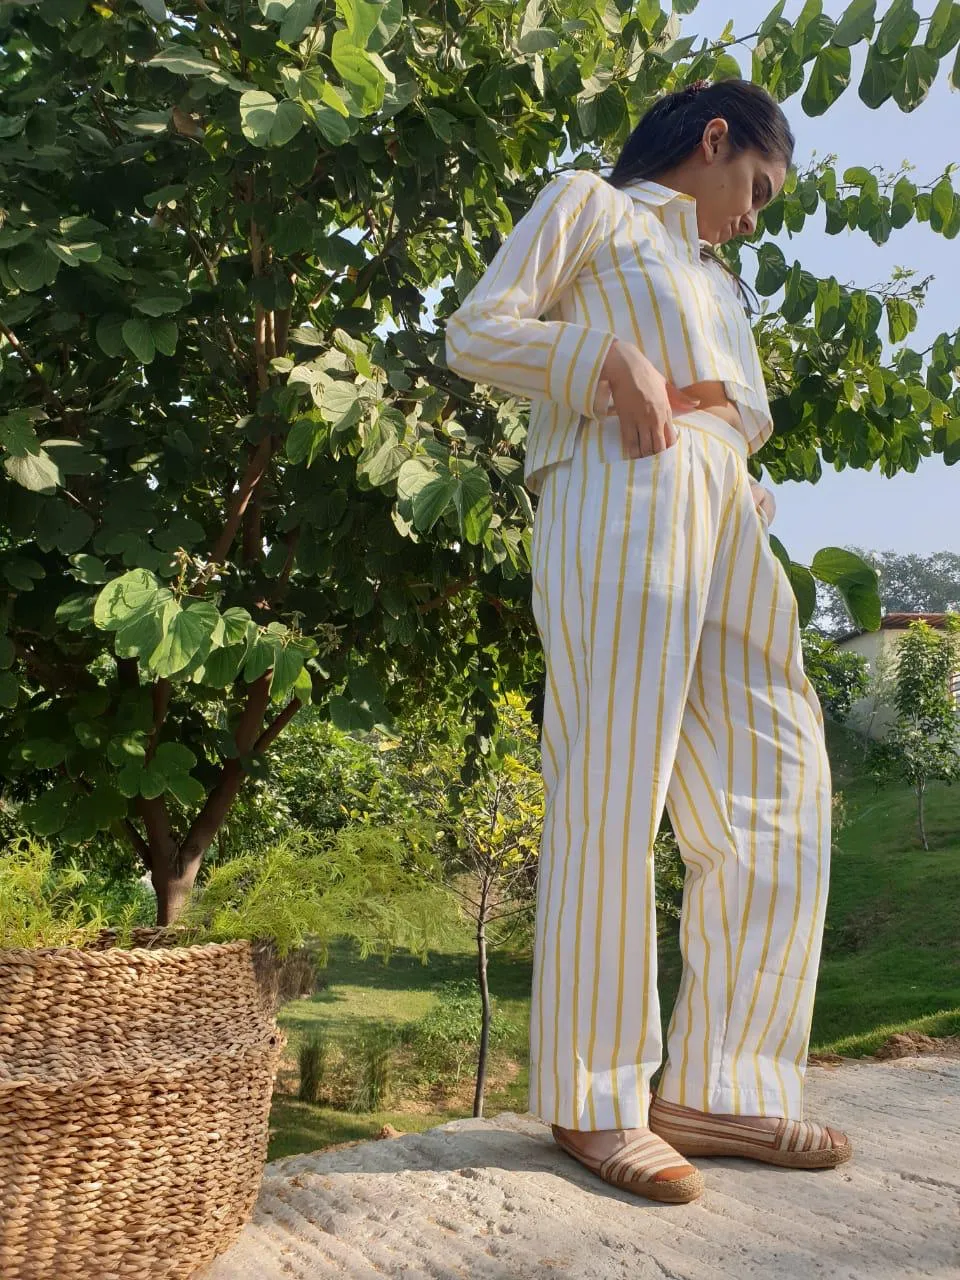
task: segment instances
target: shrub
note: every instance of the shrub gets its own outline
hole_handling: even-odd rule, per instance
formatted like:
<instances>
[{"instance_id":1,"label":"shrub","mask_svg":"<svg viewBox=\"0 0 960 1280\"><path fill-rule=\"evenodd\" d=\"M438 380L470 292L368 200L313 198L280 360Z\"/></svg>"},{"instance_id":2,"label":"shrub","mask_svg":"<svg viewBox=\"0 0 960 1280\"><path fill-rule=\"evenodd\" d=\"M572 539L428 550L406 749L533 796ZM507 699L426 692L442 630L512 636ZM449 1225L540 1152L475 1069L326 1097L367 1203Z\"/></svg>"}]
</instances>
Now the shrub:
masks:
<instances>
[{"instance_id":1,"label":"shrub","mask_svg":"<svg viewBox=\"0 0 960 1280\"><path fill-rule=\"evenodd\" d=\"M298 1056L299 1066L299 1084L298 1097L302 1101L314 1104L318 1102L320 1089L323 1083L327 1063L328 1051L327 1036L322 1032L316 1032L300 1045Z\"/></svg>"}]
</instances>

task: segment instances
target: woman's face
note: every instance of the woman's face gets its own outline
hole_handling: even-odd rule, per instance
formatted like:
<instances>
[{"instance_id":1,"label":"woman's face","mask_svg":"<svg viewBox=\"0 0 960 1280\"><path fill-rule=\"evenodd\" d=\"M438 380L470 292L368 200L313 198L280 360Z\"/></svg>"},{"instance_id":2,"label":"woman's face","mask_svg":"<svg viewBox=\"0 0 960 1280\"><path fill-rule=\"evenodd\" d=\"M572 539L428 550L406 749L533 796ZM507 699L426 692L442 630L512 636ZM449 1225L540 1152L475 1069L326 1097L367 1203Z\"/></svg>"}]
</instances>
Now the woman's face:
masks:
<instances>
[{"instance_id":1,"label":"woman's face","mask_svg":"<svg viewBox=\"0 0 960 1280\"><path fill-rule=\"evenodd\" d=\"M730 146L728 123L720 117L708 123L696 154L695 191L699 236L710 244L717 245L739 236L750 236L755 232L758 212L780 192L788 167L782 158L768 157L753 149L737 151Z\"/></svg>"}]
</instances>

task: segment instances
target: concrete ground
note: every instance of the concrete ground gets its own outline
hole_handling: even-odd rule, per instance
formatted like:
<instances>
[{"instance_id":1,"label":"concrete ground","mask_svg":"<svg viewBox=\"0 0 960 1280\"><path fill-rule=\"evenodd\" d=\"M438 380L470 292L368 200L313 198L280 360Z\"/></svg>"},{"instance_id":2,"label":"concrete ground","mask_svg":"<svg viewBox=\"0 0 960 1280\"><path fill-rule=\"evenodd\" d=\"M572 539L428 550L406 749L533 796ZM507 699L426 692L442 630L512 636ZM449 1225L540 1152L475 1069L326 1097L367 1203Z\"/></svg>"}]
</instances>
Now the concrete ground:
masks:
<instances>
[{"instance_id":1,"label":"concrete ground","mask_svg":"<svg viewBox=\"0 0 960 1280\"><path fill-rule=\"evenodd\" d=\"M840 1126L854 1141L854 1159L834 1170L798 1172L733 1158L695 1159L707 1179L704 1196L685 1206L658 1205L608 1186L555 1146L548 1127L532 1116L506 1112L488 1120L459 1119L426 1132L354 1144L314 1155L291 1157L268 1166L255 1216L238 1243L209 1269L204 1280L300 1280L397 1278L401 1280L558 1280L563 1276L593 1280L810 1280L817 1276L837 1280L960 1280L960 1058L916 1056L889 1061L849 1060L808 1067L805 1116Z\"/></svg>"}]
</instances>

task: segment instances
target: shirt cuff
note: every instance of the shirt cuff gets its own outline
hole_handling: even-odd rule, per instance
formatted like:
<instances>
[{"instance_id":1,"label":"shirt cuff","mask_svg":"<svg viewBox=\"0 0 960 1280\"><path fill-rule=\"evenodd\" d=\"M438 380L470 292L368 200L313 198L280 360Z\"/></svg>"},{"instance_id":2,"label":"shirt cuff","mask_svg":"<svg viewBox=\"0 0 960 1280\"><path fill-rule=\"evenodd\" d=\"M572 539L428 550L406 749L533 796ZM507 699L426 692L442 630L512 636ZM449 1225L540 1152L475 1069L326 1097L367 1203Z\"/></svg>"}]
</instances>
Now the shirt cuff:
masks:
<instances>
[{"instance_id":1,"label":"shirt cuff","mask_svg":"<svg viewBox=\"0 0 960 1280\"><path fill-rule=\"evenodd\" d=\"M599 384L603 364L616 339L615 335L598 330L572 324L563 323L555 345L548 372L548 397L588 417L595 417L599 400L609 401L609 389L604 389L602 396Z\"/></svg>"}]
</instances>

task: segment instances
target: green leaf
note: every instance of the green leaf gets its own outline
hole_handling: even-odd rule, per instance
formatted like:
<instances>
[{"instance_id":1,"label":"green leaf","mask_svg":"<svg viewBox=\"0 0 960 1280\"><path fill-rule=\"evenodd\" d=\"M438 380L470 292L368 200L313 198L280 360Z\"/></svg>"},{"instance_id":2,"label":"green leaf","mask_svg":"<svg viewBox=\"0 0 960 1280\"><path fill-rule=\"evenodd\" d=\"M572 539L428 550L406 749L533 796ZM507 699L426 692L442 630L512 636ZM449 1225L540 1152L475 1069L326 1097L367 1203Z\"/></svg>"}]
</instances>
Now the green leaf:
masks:
<instances>
[{"instance_id":1,"label":"green leaf","mask_svg":"<svg viewBox=\"0 0 960 1280\"><path fill-rule=\"evenodd\" d=\"M61 830L66 820L69 808L76 796L73 785L67 782L59 782L22 808L21 815L29 827L37 834L43 836L53 835Z\"/></svg>"},{"instance_id":2,"label":"green leaf","mask_svg":"<svg viewBox=\"0 0 960 1280\"><path fill-rule=\"evenodd\" d=\"M326 106L314 107L314 116L318 128L328 142L333 146L341 146L349 140L353 133L353 129L350 123L337 112Z\"/></svg>"},{"instance_id":3,"label":"green leaf","mask_svg":"<svg viewBox=\"0 0 960 1280\"><path fill-rule=\"evenodd\" d=\"M816 610L816 587L814 579L809 569L801 565L791 562L787 571L790 583L797 601L799 616L799 623L801 627L807 626Z\"/></svg>"},{"instance_id":4,"label":"green leaf","mask_svg":"<svg viewBox=\"0 0 960 1280\"><path fill-rule=\"evenodd\" d=\"M108 573L105 565L98 556L70 556L70 565L73 571L73 575L80 582L89 582L93 585L98 585L108 580Z\"/></svg>"},{"instance_id":5,"label":"green leaf","mask_svg":"<svg viewBox=\"0 0 960 1280\"><path fill-rule=\"evenodd\" d=\"M225 85L241 90L248 87L218 64L207 61L198 53L185 46L171 45L150 59L146 65L161 67L176 74L192 77L197 76L208 78L215 84Z\"/></svg>"},{"instance_id":6,"label":"green leaf","mask_svg":"<svg viewBox=\"0 0 960 1280\"><path fill-rule=\"evenodd\" d=\"M906 50L912 43L919 29L920 20L913 7L912 0L894 0L881 22L876 38L876 48L881 55L888 56L900 50Z\"/></svg>"},{"instance_id":7,"label":"green leaf","mask_svg":"<svg viewBox=\"0 0 960 1280\"><path fill-rule=\"evenodd\" d=\"M16 555L11 555L4 558L0 564L3 575L14 589L23 592L33 591L34 582L41 580L46 576L42 565L29 557Z\"/></svg>"},{"instance_id":8,"label":"green leaf","mask_svg":"<svg viewBox=\"0 0 960 1280\"><path fill-rule=\"evenodd\" d=\"M357 406L359 392L357 386L352 383L340 380L331 382L324 386L320 404L320 410L326 420L330 422L339 422L343 417Z\"/></svg>"},{"instance_id":9,"label":"green leaf","mask_svg":"<svg viewBox=\"0 0 960 1280\"><path fill-rule=\"evenodd\" d=\"M838 589L856 625L864 630L875 631L880 627L882 613L881 600L876 583L871 584L864 581L855 581L838 585Z\"/></svg>"},{"instance_id":10,"label":"green leaf","mask_svg":"<svg viewBox=\"0 0 960 1280\"><path fill-rule=\"evenodd\" d=\"M68 745L62 741L45 738L38 738L25 741L20 749L20 755L23 760L38 769L45 770L54 768L65 760Z\"/></svg>"},{"instance_id":11,"label":"green leaf","mask_svg":"<svg viewBox=\"0 0 960 1280\"><path fill-rule=\"evenodd\" d=\"M898 228L907 224L914 217L915 202L917 190L914 184L905 177L901 177L896 183L893 191L891 211L891 222L893 227Z\"/></svg>"},{"instance_id":12,"label":"green leaf","mask_svg":"<svg viewBox=\"0 0 960 1280\"><path fill-rule=\"evenodd\" d=\"M45 243L52 253L68 266L74 267L78 266L83 262L95 262L102 256L102 246L96 242L90 242L69 244L61 243L48 238Z\"/></svg>"},{"instance_id":13,"label":"green leaf","mask_svg":"<svg viewBox=\"0 0 960 1280\"><path fill-rule=\"evenodd\" d=\"M137 568L110 581L96 597L93 614L94 623L100 630L115 631L142 613L158 607L170 593L162 594L158 579L146 569Z\"/></svg>"},{"instance_id":14,"label":"green leaf","mask_svg":"<svg viewBox=\"0 0 960 1280\"><path fill-rule=\"evenodd\" d=\"M861 99L870 109L875 109L882 105L891 95L900 73L900 60L896 58L892 59L885 59L879 55L876 46L872 44L869 48L858 92Z\"/></svg>"},{"instance_id":15,"label":"green leaf","mask_svg":"<svg viewBox=\"0 0 960 1280\"><path fill-rule=\"evenodd\" d=\"M480 545L490 525L493 513L492 495L489 477L485 469L477 463L463 459L450 459L450 467L456 478L456 487L454 493L454 505L458 514L461 532L469 544Z\"/></svg>"},{"instance_id":16,"label":"green leaf","mask_svg":"<svg viewBox=\"0 0 960 1280\"><path fill-rule=\"evenodd\" d=\"M220 689L226 688L235 681L246 656L246 644L239 643L216 649L205 659L201 675L201 682L213 688Z\"/></svg>"},{"instance_id":17,"label":"green leaf","mask_svg":"<svg viewBox=\"0 0 960 1280\"><path fill-rule=\"evenodd\" d=\"M106 314L99 319L96 326L96 341L105 354L112 358L120 358L125 356L127 350L122 331L124 322L123 316L114 314Z\"/></svg>"},{"instance_id":18,"label":"green leaf","mask_svg":"<svg viewBox=\"0 0 960 1280\"><path fill-rule=\"evenodd\" d=\"M931 225L934 230L941 230L953 215L954 203L955 198L950 179L945 177L938 182L931 192Z\"/></svg>"},{"instance_id":19,"label":"green leaf","mask_svg":"<svg viewBox=\"0 0 960 1280\"><path fill-rule=\"evenodd\" d=\"M101 462L88 452L81 440L49 438L42 442L44 449L54 461L63 475L93 475L101 469Z\"/></svg>"},{"instance_id":20,"label":"green leaf","mask_svg":"<svg viewBox=\"0 0 960 1280\"><path fill-rule=\"evenodd\" d=\"M853 0L841 17L832 36L833 44L840 47L850 47L870 38L874 32L875 20L876 0Z\"/></svg>"},{"instance_id":21,"label":"green leaf","mask_svg":"<svg viewBox=\"0 0 960 1280\"><path fill-rule=\"evenodd\" d=\"M154 358L156 351L156 347L151 327L147 321L138 319L129 319L122 324L121 332L124 342L138 359L145 364L149 364Z\"/></svg>"},{"instance_id":22,"label":"green leaf","mask_svg":"<svg viewBox=\"0 0 960 1280\"><path fill-rule=\"evenodd\" d=\"M0 669L6 669L12 666L15 656L15 647L12 640L8 636L0 635Z\"/></svg>"},{"instance_id":23,"label":"green leaf","mask_svg":"<svg viewBox=\"0 0 960 1280\"><path fill-rule=\"evenodd\" d=\"M936 56L928 50L920 46L914 46L907 52L900 75L892 90L892 96L904 112L911 112L925 99L936 76L939 64Z\"/></svg>"},{"instance_id":24,"label":"green leaf","mask_svg":"<svg viewBox=\"0 0 960 1280\"><path fill-rule=\"evenodd\" d=\"M302 649L293 644L276 649L270 688L271 697L277 699L286 694L292 687L303 668L306 656Z\"/></svg>"},{"instance_id":25,"label":"green leaf","mask_svg":"<svg viewBox=\"0 0 960 1280\"><path fill-rule=\"evenodd\" d=\"M876 571L858 555L843 548L827 547L817 552L811 564L811 570L821 581L839 587L844 581L877 581Z\"/></svg>"},{"instance_id":26,"label":"green leaf","mask_svg":"<svg viewBox=\"0 0 960 1280\"><path fill-rule=\"evenodd\" d=\"M354 43L348 31L338 30L333 37L331 55L335 67L345 83L351 86L359 109L365 116L378 110L383 101L386 84L385 78L368 53Z\"/></svg>"},{"instance_id":27,"label":"green leaf","mask_svg":"<svg viewBox=\"0 0 960 1280\"><path fill-rule=\"evenodd\" d=\"M147 664L152 672L162 678L168 678L183 670L196 658L204 656L211 646L214 633L220 621L219 613L214 605L201 601L192 603L181 609L175 602L168 605L163 617L163 633L160 643L151 654Z\"/></svg>"},{"instance_id":28,"label":"green leaf","mask_svg":"<svg viewBox=\"0 0 960 1280\"><path fill-rule=\"evenodd\" d=\"M18 457L8 457L4 459L3 466L8 475L18 484L31 492L44 493L53 493L59 485L63 484L63 476L56 463L42 448L37 454Z\"/></svg>"},{"instance_id":29,"label":"green leaf","mask_svg":"<svg viewBox=\"0 0 960 1280\"><path fill-rule=\"evenodd\" d=\"M558 33L548 28L533 28L522 36L518 44L519 51L528 56L550 49L558 47L562 42Z\"/></svg>"},{"instance_id":30,"label":"green leaf","mask_svg":"<svg viewBox=\"0 0 960 1280\"><path fill-rule=\"evenodd\" d=\"M19 698L19 682L16 676L10 671L0 671L0 707L11 709L16 706Z\"/></svg>"},{"instance_id":31,"label":"green leaf","mask_svg":"<svg viewBox=\"0 0 960 1280\"><path fill-rule=\"evenodd\" d=\"M457 488L457 481L448 472L438 471L423 485L419 488L413 498L414 526L421 532L428 532L447 508L452 504Z\"/></svg>"},{"instance_id":32,"label":"green leaf","mask_svg":"<svg viewBox=\"0 0 960 1280\"><path fill-rule=\"evenodd\" d=\"M834 276L819 282L815 306L815 325L819 337L824 340L834 335L841 324L841 296L839 284Z\"/></svg>"},{"instance_id":33,"label":"green leaf","mask_svg":"<svg viewBox=\"0 0 960 1280\"><path fill-rule=\"evenodd\" d=\"M817 55L801 104L805 112L811 116L821 115L833 104L849 84L851 68L851 55L848 48L843 47L825 46Z\"/></svg>"},{"instance_id":34,"label":"green leaf","mask_svg":"<svg viewBox=\"0 0 960 1280\"><path fill-rule=\"evenodd\" d=\"M260 678L273 666L278 646L273 638L260 633L249 651L243 669L243 678L246 683L251 683Z\"/></svg>"},{"instance_id":35,"label":"green leaf","mask_svg":"<svg viewBox=\"0 0 960 1280\"><path fill-rule=\"evenodd\" d=\"M206 799L206 789L196 778L179 774L167 779L167 792L173 794L180 803L189 808L201 805Z\"/></svg>"},{"instance_id":36,"label":"green leaf","mask_svg":"<svg viewBox=\"0 0 960 1280\"><path fill-rule=\"evenodd\" d=\"M168 776L187 773L197 764L197 758L193 751L183 744L168 741L159 744L152 762Z\"/></svg>"},{"instance_id":37,"label":"green leaf","mask_svg":"<svg viewBox=\"0 0 960 1280\"><path fill-rule=\"evenodd\" d=\"M157 318L150 321L150 329L156 349L165 355L172 356L175 352L179 334L178 326L175 321L165 318Z\"/></svg>"},{"instance_id":38,"label":"green leaf","mask_svg":"<svg viewBox=\"0 0 960 1280\"><path fill-rule=\"evenodd\" d=\"M816 300L818 289L818 282L812 274L802 269L798 261L791 270L787 279L785 296L781 311L784 319L793 324L798 323L806 316Z\"/></svg>"},{"instance_id":39,"label":"green leaf","mask_svg":"<svg viewBox=\"0 0 960 1280\"><path fill-rule=\"evenodd\" d=\"M778 0L778 2L763 20L758 29L758 39L761 41L773 32L781 18L785 7L786 0Z\"/></svg>"},{"instance_id":40,"label":"green leaf","mask_svg":"<svg viewBox=\"0 0 960 1280\"><path fill-rule=\"evenodd\" d=\"M164 0L137 0L137 2L147 15L156 23L161 23L166 22L168 17Z\"/></svg>"},{"instance_id":41,"label":"green leaf","mask_svg":"<svg viewBox=\"0 0 960 1280\"><path fill-rule=\"evenodd\" d=\"M286 455L289 461L295 465L305 461L309 467L312 464L317 454L329 438L329 426L325 422L307 416L299 419L293 424L286 441Z\"/></svg>"},{"instance_id":42,"label":"green leaf","mask_svg":"<svg viewBox=\"0 0 960 1280\"><path fill-rule=\"evenodd\" d=\"M313 24L317 6L317 0L295 0L288 9L280 29L280 40L289 45L295 45L302 37L307 27Z\"/></svg>"},{"instance_id":43,"label":"green leaf","mask_svg":"<svg viewBox=\"0 0 960 1280\"><path fill-rule=\"evenodd\" d=\"M779 246L771 241L763 241L758 252L758 268L755 286L758 293L764 296L775 294L783 285L789 273L785 258Z\"/></svg>"},{"instance_id":44,"label":"green leaf","mask_svg":"<svg viewBox=\"0 0 960 1280\"><path fill-rule=\"evenodd\" d=\"M48 250L33 243L28 243L15 248L8 254L6 262L7 269L17 288L29 291L37 290L54 281L60 265L60 259Z\"/></svg>"},{"instance_id":45,"label":"green leaf","mask_svg":"<svg viewBox=\"0 0 960 1280\"><path fill-rule=\"evenodd\" d=\"M897 343L903 341L916 326L917 316L916 310L909 302L901 298L891 297L886 299L885 305L887 314L890 342Z\"/></svg>"},{"instance_id":46,"label":"green leaf","mask_svg":"<svg viewBox=\"0 0 960 1280\"><path fill-rule=\"evenodd\" d=\"M224 632L223 645L230 646L245 641L248 629L251 622L250 616L246 609L239 607L231 607L224 611L222 618Z\"/></svg>"},{"instance_id":47,"label":"green leaf","mask_svg":"<svg viewBox=\"0 0 960 1280\"><path fill-rule=\"evenodd\" d=\"M928 27L924 43L927 49L939 59L945 58L960 38L960 5L954 0L940 0L935 8Z\"/></svg>"},{"instance_id":48,"label":"green leaf","mask_svg":"<svg viewBox=\"0 0 960 1280\"><path fill-rule=\"evenodd\" d=\"M251 144L263 148L274 146L279 147L290 141L301 128L305 120L303 111L297 103L289 100L277 101L272 94L256 90L244 93L240 99L241 130Z\"/></svg>"},{"instance_id":49,"label":"green leaf","mask_svg":"<svg viewBox=\"0 0 960 1280\"><path fill-rule=\"evenodd\" d=\"M33 410L22 409L12 411L0 417L0 446L13 455L39 454L41 448L33 424L35 414Z\"/></svg>"},{"instance_id":50,"label":"green leaf","mask_svg":"<svg viewBox=\"0 0 960 1280\"><path fill-rule=\"evenodd\" d=\"M117 630L114 643L116 655L122 657L141 657L148 658L157 648L163 637L161 614L156 610L147 610L135 616Z\"/></svg>"},{"instance_id":51,"label":"green leaf","mask_svg":"<svg viewBox=\"0 0 960 1280\"><path fill-rule=\"evenodd\" d=\"M133 307L144 314L153 317L157 317L172 314L182 309L186 302L185 298L175 294L158 294L134 300Z\"/></svg>"}]
</instances>

